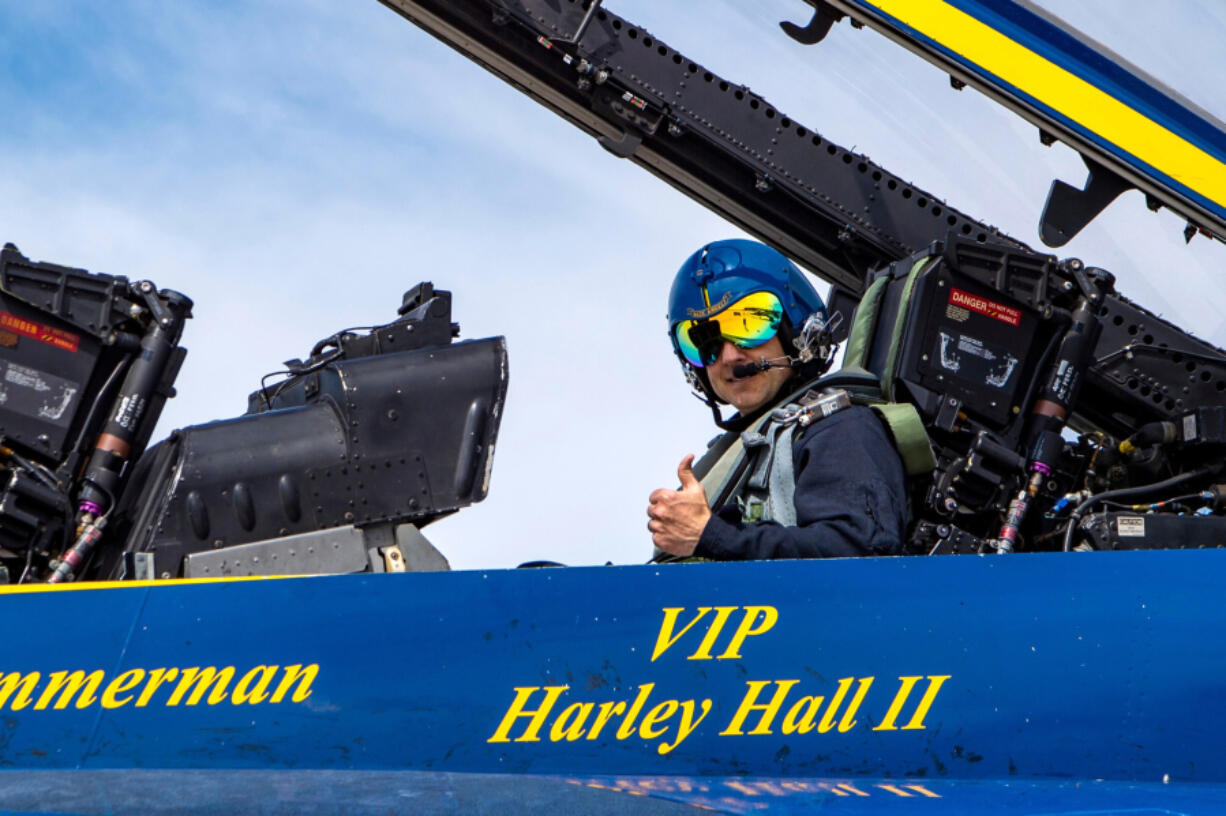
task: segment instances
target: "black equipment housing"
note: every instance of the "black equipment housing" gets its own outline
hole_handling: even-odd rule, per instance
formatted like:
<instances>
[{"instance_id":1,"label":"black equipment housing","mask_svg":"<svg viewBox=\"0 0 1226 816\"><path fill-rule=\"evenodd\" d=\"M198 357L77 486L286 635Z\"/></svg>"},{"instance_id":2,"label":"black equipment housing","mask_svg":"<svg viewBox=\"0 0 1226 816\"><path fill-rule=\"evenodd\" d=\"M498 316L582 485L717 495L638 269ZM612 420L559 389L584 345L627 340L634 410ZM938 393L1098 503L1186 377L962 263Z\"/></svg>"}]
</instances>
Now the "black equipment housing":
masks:
<instances>
[{"instance_id":1,"label":"black equipment housing","mask_svg":"<svg viewBox=\"0 0 1226 816\"><path fill-rule=\"evenodd\" d=\"M1106 512L1087 515L1079 526L1088 546L1095 550L1122 550L1223 547L1226 537L1226 516L1182 516L1164 513Z\"/></svg>"},{"instance_id":2,"label":"black equipment housing","mask_svg":"<svg viewBox=\"0 0 1226 816\"><path fill-rule=\"evenodd\" d=\"M1055 260L1006 245L969 242L952 236L945 245L940 244L891 265L878 274L889 278L876 322L877 330L870 346L869 369L880 376L891 376L932 423L952 398L981 426L1012 440L1019 437L1022 406L1031 402L1037 370L1068 320L1049 298L1056 268ZM936 259L908 283L912 265L929 257ZM905 328L897 339L891 333L899 323Z\"/></svg>"},{"instance_id":3,"label":"black equipment housing","mask_svg":"<svg viewBox=\"0 0 1226 816\"><path fill-rule=\"evenodd\" d=\"M241 417L180 429L152 449L138 467L121 511L122 553L152 553L154 575L164 578L184 575L184 558L193 553L334 528L410 523L418 528L485 497L507 383L507 356L503 338L452 343L451 295L425 282L406 294L399 319L362 335L344 331L320 342L305 362L292 361L287 379L250 395L248 412ZM124 574L124 563L116 556L99 570L116 578Z\"/></svg>"},{"instance_id":4,"label":"black equipment housing","mask_svg":"<svg viewBox=\"0 0 1226 816\"><path fill-rule=\"evenodd\" d=\"M0 470L6 478L0 493L0 581L16 566L27 576L38 561L62 550L71 529L73 504L102 470L85 464L103 461L115 470L106 479L111 490L123 490L123 464L141 457L187 352L178 345L184 319L190 317L191 301L177 292L156 289L150 282L90 273L82 269L29 260L10 242L0 250ZM118 427L123 422L123 455L93 449L108 428ZM142 343L158 338L161 352L156 367L142 361ZM134 370L143 372L139 392L133 391L125 375Z\"/></svg>"},{"instance_id":5,"label":"black equipment housing","mask_svg":"<svg viewBox=\"0 0 1226 816\"><path fill-rule=\"evenodd\" d=\"M0 461L5 478L0 489L0 580L142 578L446 567L444 561L417 530L486 496L507 384L507 353L502 337L453 343L460 329L451 319L451 294L423 282L405 294L396 320L374 328L336 332L317 343L305 360L287 361L283 378L252 393L244 416L177 430L146 453L144 449L186 352L177 343L191 301L149 283L32 261L8 244L0 254Z\"/></svg>"},{"instance_id":6,"label":"black equipment housing","mask_svg":"<svg viewBox=\"0 0 1226 816\"><path fill-rule=\"evenodd\" d=\"M93 403L85 398L97 389L124 354L113 339L117 332L139 330L130 314L134 304L128 278L93 275L81 269L30 261L10 242L0 252L0 366L4 370L0 404L0 422L6 443L47 464L57 465L72 447L72 440L81 433Z\"/></svg>"}]
</instances>

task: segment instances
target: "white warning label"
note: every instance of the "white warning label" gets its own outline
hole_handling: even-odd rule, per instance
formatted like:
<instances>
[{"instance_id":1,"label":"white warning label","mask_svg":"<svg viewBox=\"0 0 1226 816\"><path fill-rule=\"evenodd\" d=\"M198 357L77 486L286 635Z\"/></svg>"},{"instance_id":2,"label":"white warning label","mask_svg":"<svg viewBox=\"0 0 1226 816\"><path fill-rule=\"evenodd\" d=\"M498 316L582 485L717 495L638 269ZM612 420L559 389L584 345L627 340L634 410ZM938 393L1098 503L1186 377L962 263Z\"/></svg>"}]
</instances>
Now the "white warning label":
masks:
<instances>
[{"instance_id":1,"label":"white warning label","mask_svg":"<svg viewBox=\"0 0 1226 816\"><path fill-rule=\"evenodd\" d=\"M1117 518L1117 532L1120 537L1145 537L1145 520L1144 516L1136 515L1134 516L1121 516Z\"/></svg>"},{"instance_id":2,"label":"white warning label","mask_svg":"<svg viewBox=\"0 0 1226 816\"><path fill-rule=\"evenodd\" d=\"M58 376L13 362L0 360L0 406L23 415L52 423L66 423L73 416L69 410L74 404L81 387L76 383Z\"/></svg>"}]
</instances>

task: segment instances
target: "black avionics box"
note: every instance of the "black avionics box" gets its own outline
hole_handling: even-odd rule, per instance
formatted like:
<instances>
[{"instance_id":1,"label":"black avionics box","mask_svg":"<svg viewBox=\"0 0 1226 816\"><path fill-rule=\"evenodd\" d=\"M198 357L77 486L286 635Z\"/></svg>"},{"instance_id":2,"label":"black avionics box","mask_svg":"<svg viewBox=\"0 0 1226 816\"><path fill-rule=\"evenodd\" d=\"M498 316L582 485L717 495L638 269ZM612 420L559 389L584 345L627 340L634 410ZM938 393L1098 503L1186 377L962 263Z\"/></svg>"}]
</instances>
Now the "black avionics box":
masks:
<instances>
[{"instance_id":1,"label":"black avionics box","mask_svg":"<svg viewBox=\"0 0 1226 816\"><path fill-rule=\"evenodd\" d=\"M0 435L5 445L17 447L39 459L59 461L79 432L92 401L83 398L101 383L100 363L104 352L103 338L112 331L118 294L127 292L127 280L51 264L30 262L9 243L0 253Z\"/></svg>"}]
</instances>

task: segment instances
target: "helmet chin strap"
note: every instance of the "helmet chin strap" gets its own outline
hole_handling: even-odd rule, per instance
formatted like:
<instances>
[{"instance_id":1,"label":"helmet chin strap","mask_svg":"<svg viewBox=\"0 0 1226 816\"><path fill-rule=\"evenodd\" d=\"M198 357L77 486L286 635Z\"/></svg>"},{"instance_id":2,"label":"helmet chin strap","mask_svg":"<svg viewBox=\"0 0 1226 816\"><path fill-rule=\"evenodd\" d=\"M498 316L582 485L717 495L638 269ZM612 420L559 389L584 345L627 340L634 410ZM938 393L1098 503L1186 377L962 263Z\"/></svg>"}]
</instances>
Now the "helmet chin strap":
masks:
<instances>
[{"instance_id":1,"label":"helmet chin strap","mask_svg":"<svg viewBox=\"0 0 1226 816\"><path fill-rule=\"evenodd\" d=\"M687 382L691 386L693 395L705 403L711 411L714 424L724 431L743 430L743 419L738 417L737 421L724 419L719 404L714 397L712 392L695 371L688 363L682 362L682 366Z\"/></svg>"}]
</instances>

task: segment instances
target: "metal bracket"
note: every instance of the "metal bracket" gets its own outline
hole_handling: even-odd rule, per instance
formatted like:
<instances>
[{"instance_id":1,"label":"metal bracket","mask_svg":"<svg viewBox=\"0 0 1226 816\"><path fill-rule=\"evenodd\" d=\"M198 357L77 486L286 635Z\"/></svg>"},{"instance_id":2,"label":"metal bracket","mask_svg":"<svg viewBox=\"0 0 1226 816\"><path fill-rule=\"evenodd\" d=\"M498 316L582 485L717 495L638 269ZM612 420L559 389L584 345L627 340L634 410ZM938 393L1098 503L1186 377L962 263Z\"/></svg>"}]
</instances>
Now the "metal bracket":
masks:
<instances>
[{"instance_id":1,"label":"metal bracket","mask_svg":"<svg viewBox=\"0 0 1226 816\"><path fill-rule=\"evenodd\" d=\"M583 37L592 20L601 6L603 0L591 0L591 3L574 34L569 39L555 39L554 42L571 45L577 44Z\"/></svg>"},{"instance_id":2,"label":"metal bracket","mask_svg":"<svg viewBox=\"0 0 1226 816\"><path fill-rule=\"evenodd\" d=\"M406 571L406 567L404 557L398 545L392 545L379 548L379 552L382 556L384 560L384 567L386 572L402 572Z\"/></svg>"},{"instance_id":3,"label":"metal bracket","mask_svg":"<svg viewBox=\"0 0 1226 816\"><path fill-rule=\"evenodd\" d=\"M126 552L124 556L122 577L127 580L152 580L156 578L154 566L154 555L150 552Z\"/></svg>"},{"instance_id":4,"label":"metal bracket","mask_svg":"<svg viewBox=\"0 0 1226 816\"><path fill-rule=\"evenodd\" d=\"M1082 154L1082 159L1088 170L1088 176L1083 189L1079 189L1058 179L1053 180L1040 221L1040 236L1045 245L1052 247L1062 247L1095 218L1122 193L1133 188L1132 184L1104 166Z\"/></svg>"},{"instance_id":5,"label":"metal bracket","mask_svg":"<svg viewBox=\"0 0 1226 816\"><path fill-rule=\"evenodd\" d=\"M184 559L183 573L185 578L270 575L341 574L367 571L369 567L366 551L366 540L362 531L352 525L258 541L216 550L209 550L191 553Z\"/></svg>"},{"instance_id":6,"label":"metal bracket","mask_svg":"<svg viewBox=\"0 0 1226 816\"><path fill-rule=\"evenodd\" d=\"M626 128L617 141L603 136L598 139L600 146L619 158L632 158L643 141L643 136Z\"/></svg>"},{"instance_id":7,"label":"metal bracket","mask_svg":"<svg viewBox=\"0 0 1226 816\"><path fill-rule=\"evenodd\" d=\"M941 396L940 403L934 425L939 428L948 432L952 432L958 421L958 414L962 407L962 402L955 397L946 394Z\"/></svg>"},{"instance_id":8,"label":"metal bracket","mask_svg":"<svg viewBox=\"0 0 1226 816\"><path fill-rule=\"evenodd\" d=\"M813 45L823 40L835 23L842 19L845 15L823 0L809 0L814 7L813 15L809 23L803 27L797 25L789 21L782 21L778 24L786 34L794 40L804 45Z\"/></svg>"},{"instance_id":9,"label":"metal bracket","mask_svg":"<svg viewBox=\"0 0 1226 816\"><path fill-rule=\"evenodd\" d=\"M505 0L493 0L492 20L495 25L501 26L506 25L509 21L513 10L507 6Z\"/></svg>"}]
</instances>

